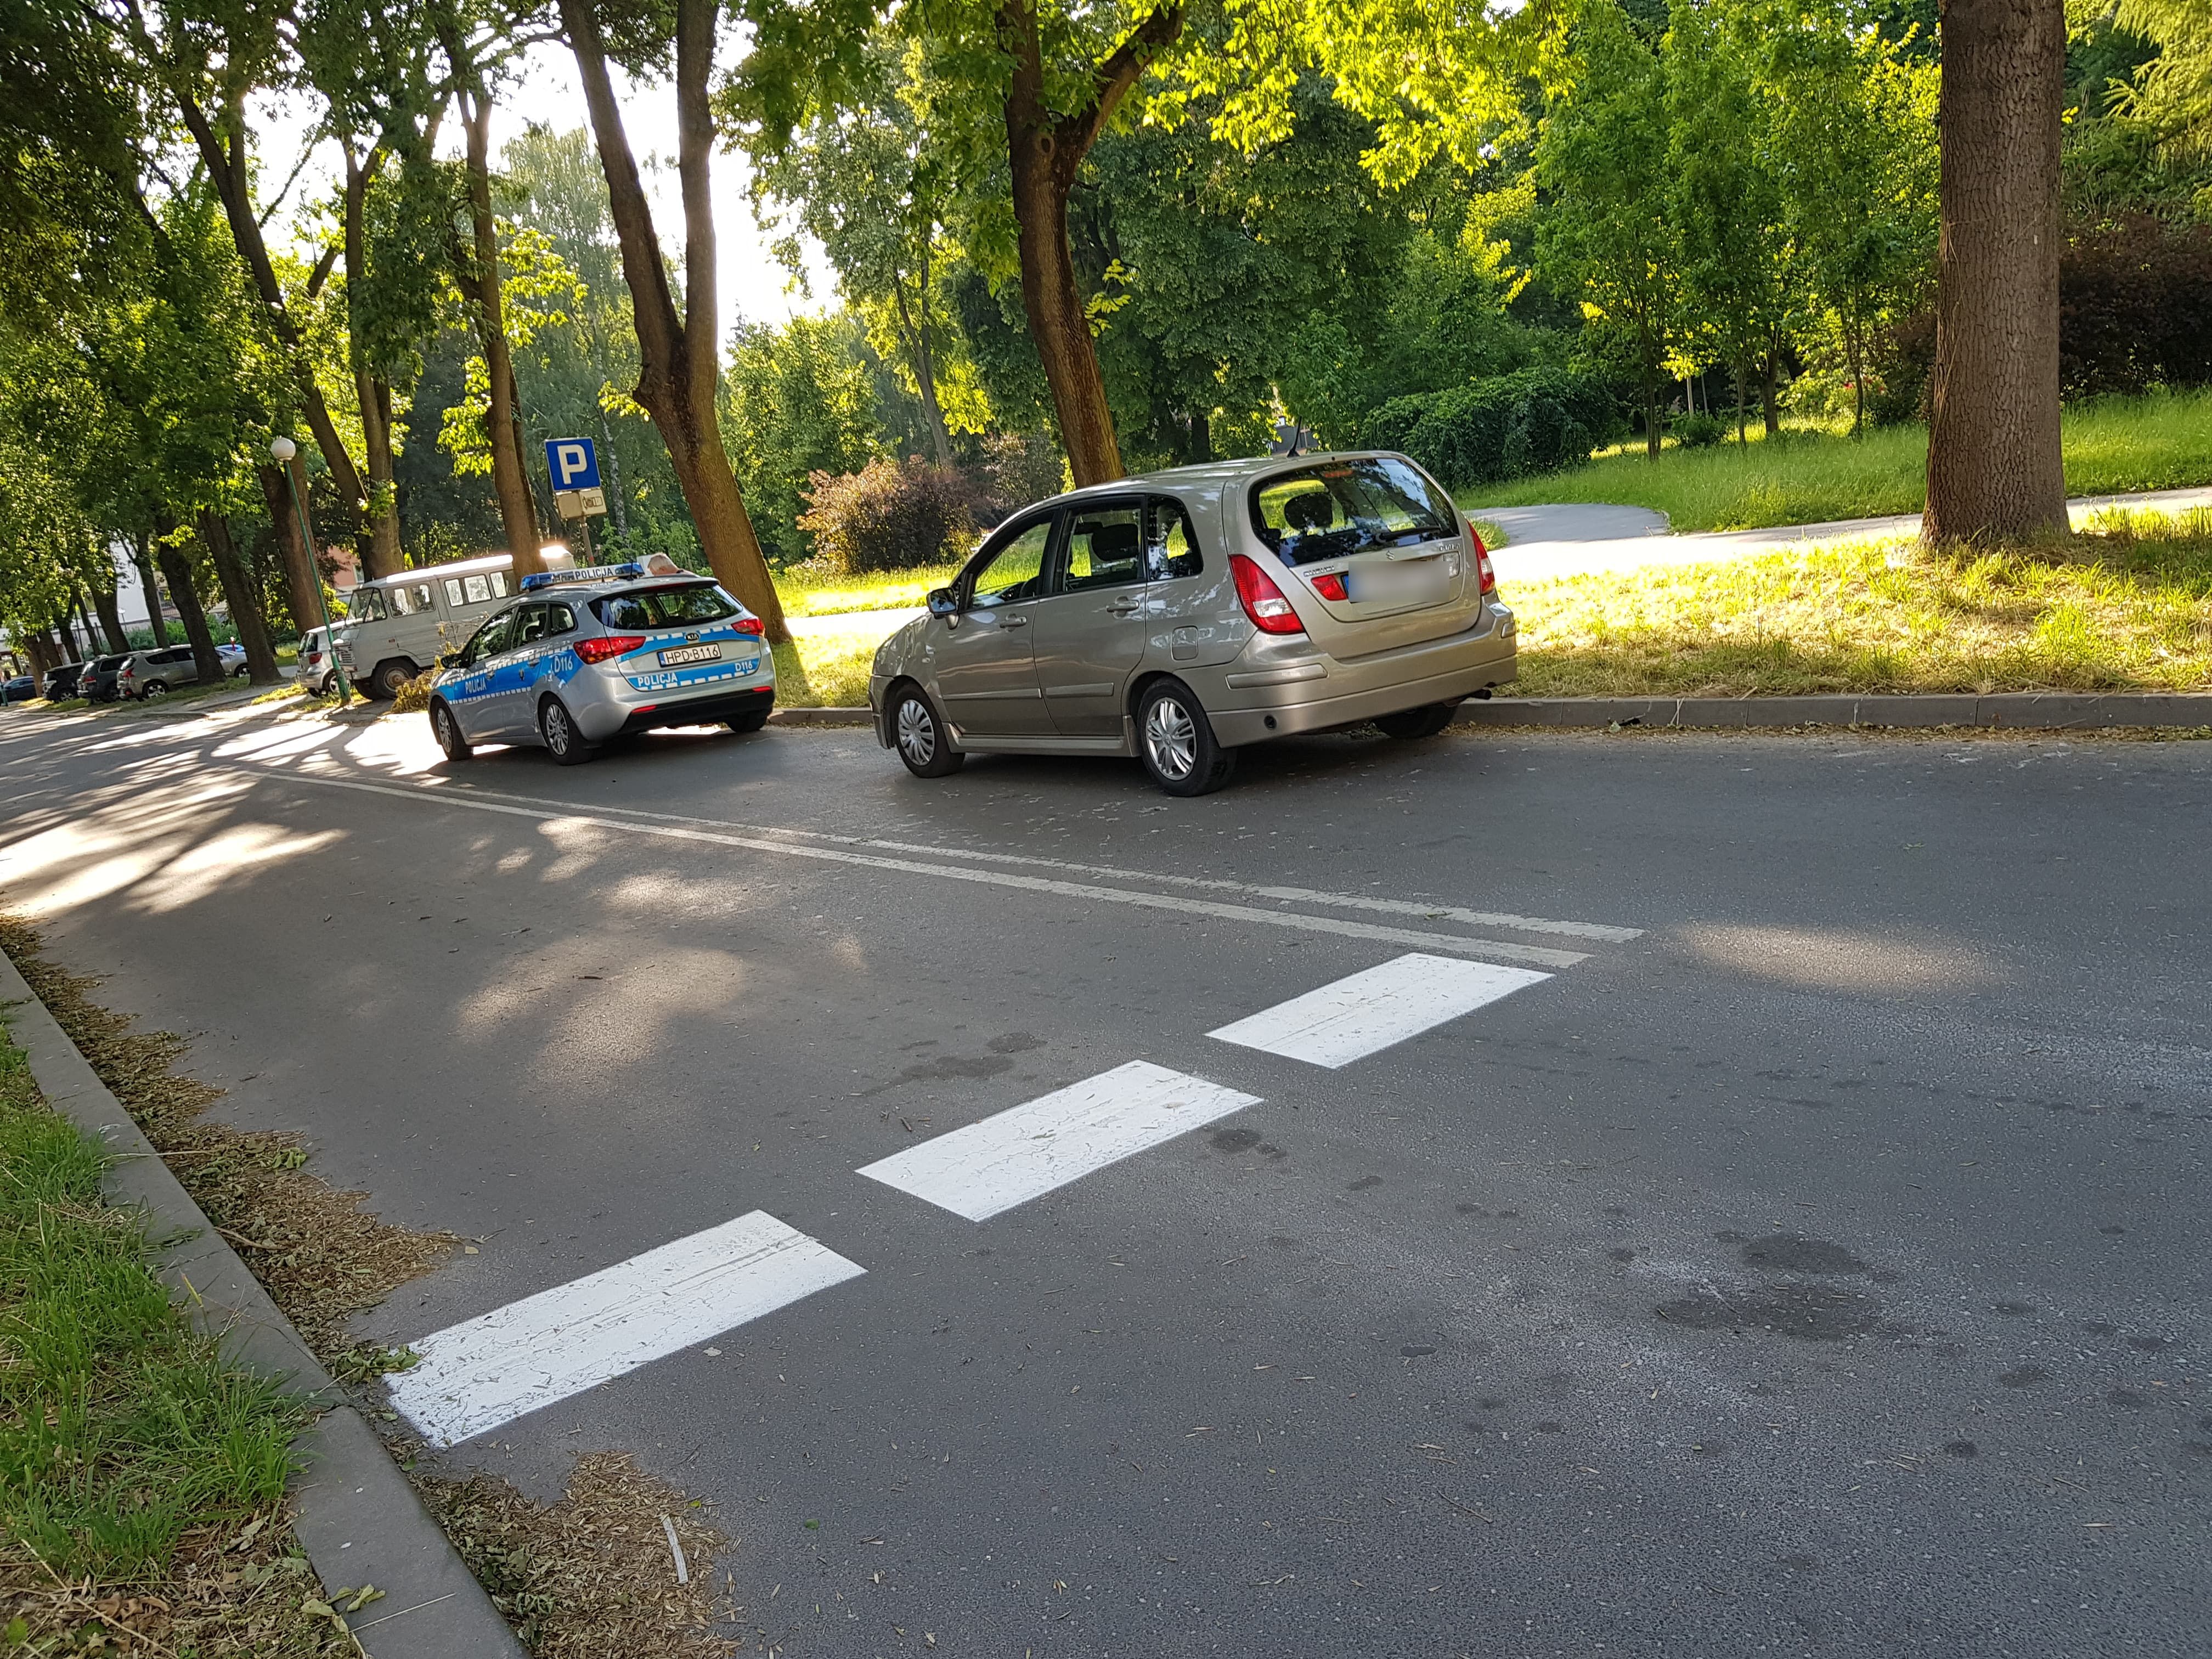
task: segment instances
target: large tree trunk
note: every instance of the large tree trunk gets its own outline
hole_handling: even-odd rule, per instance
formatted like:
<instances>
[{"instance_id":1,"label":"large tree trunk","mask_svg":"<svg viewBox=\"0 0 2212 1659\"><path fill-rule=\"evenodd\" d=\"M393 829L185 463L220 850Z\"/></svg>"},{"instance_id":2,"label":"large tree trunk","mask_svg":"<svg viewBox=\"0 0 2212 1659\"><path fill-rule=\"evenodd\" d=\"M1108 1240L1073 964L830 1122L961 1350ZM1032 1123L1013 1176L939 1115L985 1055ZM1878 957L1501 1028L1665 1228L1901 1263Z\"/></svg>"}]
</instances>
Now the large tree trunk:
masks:
<instances>
[{"instance_id":1,"label":"large tree trunk","mask_svg":"<svg viewBox=\"0 0 2212 1659\"><path fill-rule=\"evenodd\" d=\"M254 684L269 685L278 684L281 675L262 613L260 599L232 537L227 518L221 513L204 509L199 514L198 529L220 580L239 642L246 656L250 678Z\"/></svg>"},{"instance_id":2,"label":"large tree trunk","mask_svg":"<svg viewBox=\"0 0 2212 1659\"><path fill-rule=\"evenodd\" d=\"M1093 72L1089 96L1071 111L1059 112L1049 103L1035 0L1000 0L996 21L1000 46L1012 60L1005 110L1024 303L1033 340L1053 396L1062 441L1077 487L1115 480L1125 475L1066 230L1066 204L1084 160L1126 94L1156 54L1178 37L1183 15L1179 3L1152 11Z\"/></svg>"},{"instance_id":3,"label":"large tree trunk","mask_svg":"<svg viewBox=\"0 0 2212 1659\"><path fill-rule=\"evenodd\" d=\"M641 351L641 376L634 395L663 437L708 564L720 581L763 622L768 639L780 643L790 638L783 611L723 446L715 405L720 354L715 241L709 185L714 131L708 94L718 12L717 0L678 0L676 39L680 184L685 218L684 313L679 317L642 185L609 78L604 43L590 0L559 0L562 21L576 58L605 173Z\"/></svg>"},{"instance_id":4,"label":"large tree trunk","mask_svg":"<svg viewBox=\"0 0 2212 1659\"><path fill-rule=\"evenodd\" d=\"M161 595L156 580L150 538L141 531L133 544L133 563L138 575L149 614L149 624L155 648L165 647L168 641L166 623L162 611Z\"/></svg>"},{"instance_id":5,"label":"large tree trunk","mask_svg":"<svg viewBox=\"0 0 2212 1659\"><path fill-rule=\"evenodd\" d=\"M290 315L252 204L244 112L245 82L240 82L225 112L226 141L191 95L179 92L179 105L205 167L216 185L236 249L279 340L287 349L301 410L343 501L356 513L367 496L361 475L340 439L303 347L301 331Z\"/></svg>"},{"instance_id":6,"label":"large tree trunk","mask_svg":"<svg viewBox=\"0 0 2212 1659\"><path fill-rule=\"evenodd\" d=\"M287 580L287 597L296 637L301 638L322 623L319 574L306 528L300 523L283 468L272 462L256 468L273 526L276 531ZM305 499L304 478L301 480L301 499ZM296 457L293 466L305 471Z\"/></svg>"},{"instance_id":7,"label":"large tree trunk","mask_svg":"<svg viewBox=\"0 0 2212 1659\"><path fill-rule=\"evenodd\" d=\"M368 475L366 520L368 533L362 556L367 576L371 580L396 574L404 567L397 508L392 435L391 387L369 366L360 347L358 325L349 328L349 352L362 430ZM350 141L343 146L347 173L344 188L343 240L347 276L346 302L350 324L359 317L368 284L364 216L366 192L384 160L380 147L372 147L365 159L355 157Z\"/></svg>"},{"instance_id":8,"label":"large tree trunk","mask_svg":"<svg viewBox=\"0 0 2212 1659\"><path fill-rule=\"evenodd\" d=\"M205 615L191 580L189 562L179 549L165 538L173 526L164 525L164 538L159 542L155 556L171 600L179 615L193 653L199 684L220 684L225 675Z\"/></svg>"},{"instance_id":9,"label":"large tree trunk","mask_svg":"<svg viewBox=\"0 0 2212 1659\"><path fill-rule=\"evenodd\" d=\"M477 332L487 369L489 405L485 417L495 494L517 579L544 570L539 530L529 482L523 468L511 350L505 331L496 221L490 198L489 164L489 125L493 100L480 86L464 94L460 109L467 135L466 165L473 241L469 268L459 273L473 299Z\"/></svg>"},{"instance_id":10,"label":"large tree trunk","mask_svg":"<svg viewBox=\"0 0 2212 1659\"><path fill-rule=\"evenodd\" d=\"M1941 209L1936 351L1933 374L1924 536L1931 542L2033 532L2066 525L2058 352L2059 171L2067 21L2061 0L1942 0L1939 25L1944 70L1940 94Z\"/></svg>"},{"instance_id":11,"label":"large tree trunk","mask_svg":"<svg viewBox=\"0 0 2212 1659\"><path fill-rule=\"evenodd\" d=\"M118 593L112 574L106 586L94 586L91 591L91 602L109 653L119 653L128 649L127 639L121 622Z\"/></svg>"}]
</instances>

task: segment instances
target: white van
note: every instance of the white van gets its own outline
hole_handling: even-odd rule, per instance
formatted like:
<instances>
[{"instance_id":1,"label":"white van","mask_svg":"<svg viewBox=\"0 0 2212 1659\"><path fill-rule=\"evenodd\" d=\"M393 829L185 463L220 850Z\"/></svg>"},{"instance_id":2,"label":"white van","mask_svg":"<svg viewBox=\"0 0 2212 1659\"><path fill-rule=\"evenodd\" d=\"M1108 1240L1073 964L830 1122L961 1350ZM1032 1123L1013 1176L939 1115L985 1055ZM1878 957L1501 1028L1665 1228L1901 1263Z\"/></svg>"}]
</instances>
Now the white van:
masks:
<instances>
[{"instance_id":1,"label":"white van","mask_svg":"<svg viewBox=\"0 0 2212 1659\"><path fill-rule=\"evenodd\" d=\"M504 552L412 569L356 586L348 599L348 617L332 627L337 652L349 680L365 695L380 699L393 698L405 684L436 665L440 656L459 650L483 621L513 596L511 555ZM556 557L562 550L550 548L542 555L550 568L567 562Z\"/></svg>"}]
</instances>

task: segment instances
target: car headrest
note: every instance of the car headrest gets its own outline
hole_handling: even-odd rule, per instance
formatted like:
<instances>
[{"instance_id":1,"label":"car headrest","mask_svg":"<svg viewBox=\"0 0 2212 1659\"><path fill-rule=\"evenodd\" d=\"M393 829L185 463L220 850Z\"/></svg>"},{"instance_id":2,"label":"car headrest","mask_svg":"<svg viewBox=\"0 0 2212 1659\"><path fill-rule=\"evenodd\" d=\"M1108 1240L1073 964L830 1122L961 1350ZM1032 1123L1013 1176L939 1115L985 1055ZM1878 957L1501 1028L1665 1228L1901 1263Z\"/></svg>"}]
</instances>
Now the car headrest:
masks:
<instances>
[{"instance_id":1,"label":"car headrest","mask_svg":"<svg viewBox=\"0 0 2212 1659\"><path fill-rule=\"evenodd\" d=\"M1326 527L1334 517L1334 500L1326 489L1314 489L1292 496L1284 504L1283 512L1287 526L1300 532L1317 530Z\"/></svg>"},{"instance_id":2,"label":"car headrest","mask_svg":"<svg viewBox=\"0 0 2212 1659\"><path fill-rule=\"evenodd\" d=\"M1138 558L1139 545L1139 530L1134 522L1120 521L1100 524L1090 527L1090 544L1093 567L1133 562Z\"/></svg>"}]
</instances>

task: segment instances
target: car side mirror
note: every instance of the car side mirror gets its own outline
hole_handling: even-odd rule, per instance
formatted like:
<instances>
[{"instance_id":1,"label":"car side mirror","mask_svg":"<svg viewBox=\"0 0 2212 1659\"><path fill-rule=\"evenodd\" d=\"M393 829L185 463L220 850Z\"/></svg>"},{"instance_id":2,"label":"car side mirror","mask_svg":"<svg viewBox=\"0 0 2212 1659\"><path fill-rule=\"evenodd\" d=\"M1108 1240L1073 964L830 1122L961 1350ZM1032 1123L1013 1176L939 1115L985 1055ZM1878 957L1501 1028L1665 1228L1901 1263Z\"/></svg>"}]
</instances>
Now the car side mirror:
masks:
<instances>
[{"instance_id":1,"label":"car side mirror","mask_svg":"<svg viewBox=\"0 0 2212 1659\"><path fill-rule=\"evenodd\" d=\"M436 665L441 669L450 669L459 665L460 657L459 653L446 653L436 658Z\"/></svg>"},{"instance_id":2,"label":"car side mirror","mask_svg":"<svg viewBox=\"0 0 2212 1659\"><path fill-rule=\"evenodd\" d=\"M951 588L939 588L930 592L927 596L926 604L929 614L934 617L953 617L959 613L959 606L957 596Z\"/></svg>"}]
</instances>

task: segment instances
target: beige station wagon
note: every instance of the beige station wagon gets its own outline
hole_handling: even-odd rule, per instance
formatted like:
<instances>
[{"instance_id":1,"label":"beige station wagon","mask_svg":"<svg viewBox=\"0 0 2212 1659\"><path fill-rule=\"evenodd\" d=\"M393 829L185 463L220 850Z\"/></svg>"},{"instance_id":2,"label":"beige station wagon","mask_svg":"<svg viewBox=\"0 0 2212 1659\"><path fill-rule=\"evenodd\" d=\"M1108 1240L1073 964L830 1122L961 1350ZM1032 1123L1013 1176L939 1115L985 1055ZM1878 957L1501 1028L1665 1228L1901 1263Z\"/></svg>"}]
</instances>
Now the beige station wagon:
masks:
<instances>
[{"instance_id":1,"label":"beige station wagon","mask_svg":"<svg viewBox=\"0 0 2212 1659\"><path fill-rule=\"evenodd\" d=\"M1072 492L1015 514L990 535L953 582L878 649L869 688L878 739L920 777L954 772L969 753L1136 756L1167 793L1200 795L1228 781L1240 747L1274 737L1371 721L1394 738L1419 738L1443 731L1459 703L1516 678L1516 619L1498 598L1487 551L1443 489L1404 455L1346 453L1187 466Z\"/></svg>"}]
</instances>

